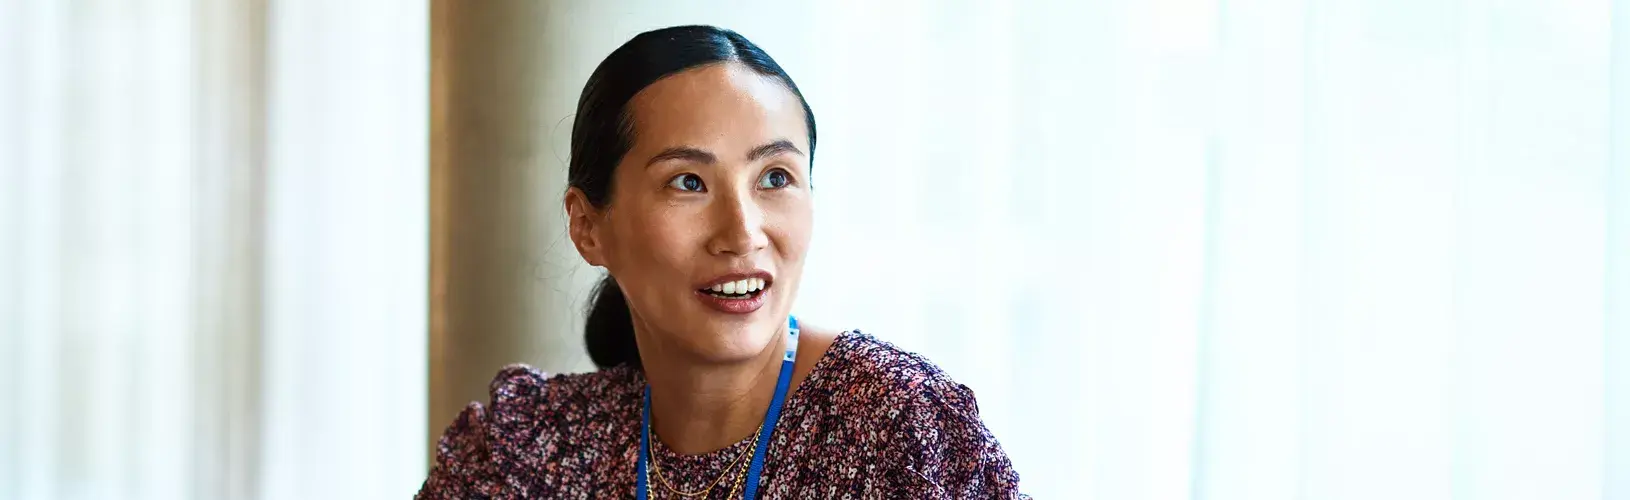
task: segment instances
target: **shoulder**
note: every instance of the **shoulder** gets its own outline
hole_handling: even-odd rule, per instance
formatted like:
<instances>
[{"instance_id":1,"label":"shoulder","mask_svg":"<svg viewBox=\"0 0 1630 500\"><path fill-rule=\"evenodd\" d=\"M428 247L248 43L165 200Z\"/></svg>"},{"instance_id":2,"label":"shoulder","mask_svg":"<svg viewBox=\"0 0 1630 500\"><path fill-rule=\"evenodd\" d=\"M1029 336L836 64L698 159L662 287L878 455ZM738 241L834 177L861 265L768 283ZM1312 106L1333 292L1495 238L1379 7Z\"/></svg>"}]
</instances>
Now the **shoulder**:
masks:
<instances>
[{"instance_id":1,"label":"shoulder","mask_svg":"<svg viewBox=\"0 0 1630 500\"><path fill-rule=\"evenodd\" d=\"M978 409L972 391L954 380L943 370L925 357L863 332L856 330L843 333L835 342L829 352L831 359L820 375L829 382L823 385L845 387L845 399L853 399L870 407L914 408L919 410L932 409L935 414L944 413L952 417L978 420ZM925 415L905 415L909 417L925 417Z\"/></svg>"},{"instance_id":2,"label":"shoulder","mask_svg":"<svg viewBox=\"0 0 1630 500\"><path fill-rule=\"evenodd\" d=\"M637 372L627 367L618 367L586 373L549 375L531 366L523 364L513 364L503 367L488 385L490 404L489 412L502 417L526 417L560 411L585 412L614 409L619 398L613 397L628 392L630 388L639 384Z\"/></svg>"}]
</instances>

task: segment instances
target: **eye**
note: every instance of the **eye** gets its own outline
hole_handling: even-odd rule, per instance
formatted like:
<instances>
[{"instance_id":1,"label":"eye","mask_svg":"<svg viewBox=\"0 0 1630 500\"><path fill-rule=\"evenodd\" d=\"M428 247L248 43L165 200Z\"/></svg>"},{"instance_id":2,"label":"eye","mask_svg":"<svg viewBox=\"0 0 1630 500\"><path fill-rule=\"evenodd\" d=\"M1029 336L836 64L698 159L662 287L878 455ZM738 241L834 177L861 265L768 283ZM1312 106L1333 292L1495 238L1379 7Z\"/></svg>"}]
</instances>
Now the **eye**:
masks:
<instances>
[{"instance_id":1,"label":"eye","mask_svg":"<svg viewBox=\"0 0 1630 500\"><path fill-rule=\"evenodd\" d=\"M685 173L676 176L669 181L668 186L681 191L692 192L702 192L705 188L701 178L695 174L689 173Z\"/></svg>"},{"instance_id":2,"label":"eye","mask_svg":"<svg viewBox=\"0 0 1630 500\"><path fill-rule=\"evenodd\" d=\"M778 189L786 186L791 183L790 175L785 171L781 169L776 169L766 172L759 180L758 187L762 189Z\"/></svg>"}]
</instances>

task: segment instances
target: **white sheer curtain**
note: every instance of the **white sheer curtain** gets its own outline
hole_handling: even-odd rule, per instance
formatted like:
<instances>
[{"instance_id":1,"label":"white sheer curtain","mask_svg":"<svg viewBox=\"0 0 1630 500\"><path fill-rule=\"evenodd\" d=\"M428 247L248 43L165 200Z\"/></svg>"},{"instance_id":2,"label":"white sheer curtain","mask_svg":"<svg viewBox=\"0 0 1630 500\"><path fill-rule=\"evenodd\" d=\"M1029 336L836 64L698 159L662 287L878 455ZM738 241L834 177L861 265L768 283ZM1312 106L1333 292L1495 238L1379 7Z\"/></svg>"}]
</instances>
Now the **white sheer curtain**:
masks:
<instances>
[{"instance_id":1,"label":"white sheer curtain","mask_svg":"<svg viewBox=\"0 0 1630 500\"><path fill-rule=\"evenodd\" d=\"M1119 499L1407 499L1630 498L1630 116L1630 3L1600 1L1128 0L1085 2L847 2L814 9L810 47L779 40L770 20L743 28L781 55L813 101L823 131L815 175L821 225L802 308L808 315L864 328L927 354L976 391L985 419L1012 455L1028 488L1047 497Z\"/></svg>"},{"instance_id":2,"label":"white sheer curtain","mask_svg":"<svg viewBox=\"0 0 1630 500\"><path fill-rule=\"evenodd\" d=\"M59 1L0 0L0 499L404 498L415 492L424 472L425 345L428 21L424 2L235 0Z\"/></svg>"}]
</instances>

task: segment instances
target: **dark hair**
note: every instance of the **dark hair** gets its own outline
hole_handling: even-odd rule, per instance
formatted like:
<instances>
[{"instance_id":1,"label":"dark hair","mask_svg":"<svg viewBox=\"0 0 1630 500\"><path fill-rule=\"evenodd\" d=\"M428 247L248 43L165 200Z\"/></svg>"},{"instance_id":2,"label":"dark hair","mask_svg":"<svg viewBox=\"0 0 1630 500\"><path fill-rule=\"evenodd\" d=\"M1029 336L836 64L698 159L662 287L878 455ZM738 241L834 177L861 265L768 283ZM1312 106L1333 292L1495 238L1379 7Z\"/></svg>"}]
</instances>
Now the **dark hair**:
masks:
<instances>
[{"instance_id":1,"label":"dark hair","mask_svg":"<svg viewBox=\"0 0 1630 500\"><path fill-rule=\"evenodd\" d=\"M590 205L601 208L609 203L615 168L631 148L635 131L628 104L637 93L661 79L688 69L715 63L736 62L783 83L802 102L808 135L810 161L812 166L817 133L812 110L791 78L766 52L736 32L711 26L678 26L640 33L615 50L602 61L590 76L579 99L572 131L568 184L582 191ZM601 369L624 364L641 367L627 301L613 278L607 274L595 289L588 308L585 330L586 347L593 362Z\"/></svg>"}]
</instances>

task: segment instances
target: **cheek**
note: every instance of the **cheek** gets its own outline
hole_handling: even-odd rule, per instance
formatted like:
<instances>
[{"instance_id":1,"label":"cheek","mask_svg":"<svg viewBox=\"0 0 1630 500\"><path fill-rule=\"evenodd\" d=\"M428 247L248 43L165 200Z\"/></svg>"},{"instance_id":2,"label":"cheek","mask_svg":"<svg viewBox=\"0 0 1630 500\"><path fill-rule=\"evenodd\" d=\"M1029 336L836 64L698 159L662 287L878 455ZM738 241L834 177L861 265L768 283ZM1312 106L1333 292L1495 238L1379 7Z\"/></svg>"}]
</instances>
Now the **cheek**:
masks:
<instances>
[{"instance_id":1,"label":"cheek","mask_svg":"<svg viewBox=\"0 0 1630 500\"><path fill-rule=\"evenodd\" d=\"M770 238L776 242L777 250L783 260L790 262L802 262L808 250L813 231L813 216L811 208L805 203L801 203L791 209L783 212L776 222L766 229Z\"/></svg>"},{"instance_id":2,"label":"cheek","mask_svg":"<svg viewBox=\"0 0 1630 500\"><path fill-rule=\"evenodd\" d=\"M623 269L639 271L635 274L646 276L661 276L681 269L680 264L693 260L692 252L700 245L698 239L702 233L695 216L688 216L670 208L658 206L629 211L630 216L619 221L614 253L618 256L616 264Z\"/></svg>"}]
</instances>

